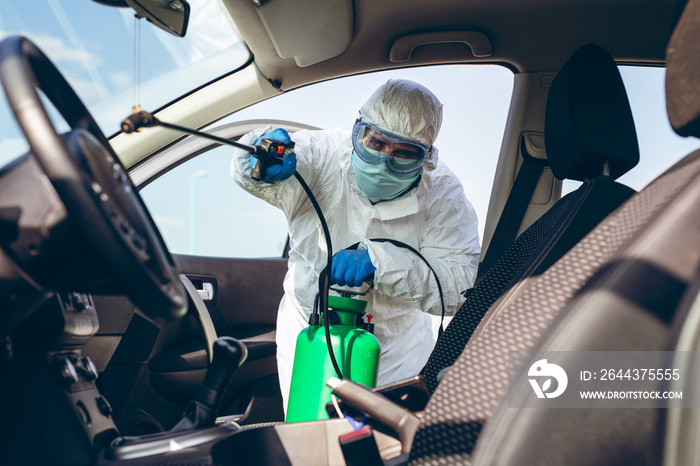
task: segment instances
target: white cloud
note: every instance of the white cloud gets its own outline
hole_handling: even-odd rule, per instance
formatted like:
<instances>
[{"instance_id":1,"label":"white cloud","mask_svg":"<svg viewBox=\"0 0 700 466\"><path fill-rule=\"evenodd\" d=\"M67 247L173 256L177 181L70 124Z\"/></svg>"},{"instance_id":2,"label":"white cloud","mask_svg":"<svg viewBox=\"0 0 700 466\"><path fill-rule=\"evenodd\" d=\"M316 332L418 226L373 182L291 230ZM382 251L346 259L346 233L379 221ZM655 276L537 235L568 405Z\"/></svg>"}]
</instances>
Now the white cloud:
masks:
<instances>
[{"instance_id":1,"label":"white cloud","mask_svg":"<svg viewBox=\"0 0 700 466\"><path fill-rule=\"evenodd\" d=\"M86 79L79 79L72 76L66 75L66 78L73 89L88 108L93 104L102 100L102 94L96 83L94 81Z\"/></svg>"},{"instance_id":2,"label":"white cloud","mask_svg":"<svg viewBox=\"0 0 700 466\"><path fill-rule=\"evenodd\" d=\"M116 72L108 75L108 78L111 83L115 85L116 88L120 89L131 86L132 82L132 75L127 72Z\"/></svg>"},{"instance_id":3,"label":"white cloud","mask_svg":"<svg viewBox=\"0 0 700 466\"><path fill-rule=\"evenodd\" d=\"M72 87L83 101L88 105L101 101L104 97L104 90L94 80L79 78L76 73L84 74L83 63L91 63L96 66L102 64L103 60L100 56L83 49L79 50L73 47L65 39L44 33L36 34L25 31L13 32L28 38L37 45L62 72ZM125 78L128 86L130 78L126 72L124 77L116 73L109 78L116 83L123 83ZM0 37L6 36L8 31L0 30ZM77 67L72 67L68 65L77 65Z\"/></svg>"},{"instance_id":4,"label":"white cloud","mask_svg":"<svg viewBox=\"0 0 700 466\"><path fill-rule=\"evenodd\" d=\"M84 49L78 50L71 46L62 38L43 33L42 34L20 33L31 40L55 63L78 63L89 62L97 66L101 65L103 61L101 57Z\"/></svg>"},{"instance_id":5,"label":"white cloud","mask_svg":"<svg viewBox=\"0 0 700 466\"><path fill-rule=\"evenodd\" d=\"M44 33L36 34L26 31L14 31L10 32L0 29L0 37L5 37L11 35L18 35L29 38L33 42L55 63L62 62L80 62L84 59L91 60L98 64L102 63L100 56L88 53L87 51L79 51L67 44L64 39Z\"/></svg>"}]
</instances>

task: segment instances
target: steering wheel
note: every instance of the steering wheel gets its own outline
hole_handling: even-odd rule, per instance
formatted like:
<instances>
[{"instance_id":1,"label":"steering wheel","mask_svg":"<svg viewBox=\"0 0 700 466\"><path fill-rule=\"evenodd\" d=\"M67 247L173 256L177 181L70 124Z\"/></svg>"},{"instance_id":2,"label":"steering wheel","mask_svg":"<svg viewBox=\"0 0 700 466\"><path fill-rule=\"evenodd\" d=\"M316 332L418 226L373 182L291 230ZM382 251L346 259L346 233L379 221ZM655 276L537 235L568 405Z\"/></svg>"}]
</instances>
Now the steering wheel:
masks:
<instances>
[{"instance_id":1,"label":"steering wheel","mask_svg":"<svg viewBox=\"0 0 700 466\"><path fill-rule=\"evenodd\" d=\"M141 310L151 317L179 318L187 312L187 295L174 266L173 260L141 198L130 179L123 165L83 103L54 65L35 44L22 36L11 36L0 42L0 77L10 106L35 158L65 206L69 220L76 231L83 235L86 244L115 281ZM67 122L71 129L68 133L60 135L51 120L38 91L43 93Z\"/></svg>"}]
</instances>

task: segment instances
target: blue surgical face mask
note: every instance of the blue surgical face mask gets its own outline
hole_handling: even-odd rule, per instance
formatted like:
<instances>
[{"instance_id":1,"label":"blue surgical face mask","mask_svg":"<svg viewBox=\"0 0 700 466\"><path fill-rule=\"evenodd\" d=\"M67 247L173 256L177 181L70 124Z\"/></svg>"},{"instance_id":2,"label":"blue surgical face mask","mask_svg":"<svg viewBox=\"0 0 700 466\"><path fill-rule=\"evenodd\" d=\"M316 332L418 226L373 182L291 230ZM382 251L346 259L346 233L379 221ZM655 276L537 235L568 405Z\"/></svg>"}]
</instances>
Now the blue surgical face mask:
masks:
<instances>
[{"instance_id":1,"label":"blue surgical face mask","mask_svg":"<svg viewBox=\"0 0 700 466\"><path fill-rule=\"evenodd\" d=\"M393 199L402 193L413 184L420 175L420 169L412 174L404 175L400 175L390 172L384 160L371 164L364 161L353 150L352 157L352 166L355 179L361 192L370 199L374 203Z\"/></svg>"}]
</instances>

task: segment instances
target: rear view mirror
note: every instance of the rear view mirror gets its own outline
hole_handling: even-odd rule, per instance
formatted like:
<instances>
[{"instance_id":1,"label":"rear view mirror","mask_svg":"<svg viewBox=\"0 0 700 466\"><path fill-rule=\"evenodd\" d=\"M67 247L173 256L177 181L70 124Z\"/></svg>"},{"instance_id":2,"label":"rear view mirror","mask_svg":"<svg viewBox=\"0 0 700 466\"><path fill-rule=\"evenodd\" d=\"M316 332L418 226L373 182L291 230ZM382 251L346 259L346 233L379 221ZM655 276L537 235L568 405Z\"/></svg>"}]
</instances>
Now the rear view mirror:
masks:
<instances>
[{"instance_id":1,"label":"rear view mirror","mask_svg":"<svg viewBox=\"0 0 700 466\"><path fill-rule=\"evenodd\" d=\"M109 6L122 7L130 7L136 12L138 16L143 17L156 26L174 35L181 37L185 36L187 29L190 11L190 6L186 0L94 0L95 2Z\"/></svg>"}]
</instances>

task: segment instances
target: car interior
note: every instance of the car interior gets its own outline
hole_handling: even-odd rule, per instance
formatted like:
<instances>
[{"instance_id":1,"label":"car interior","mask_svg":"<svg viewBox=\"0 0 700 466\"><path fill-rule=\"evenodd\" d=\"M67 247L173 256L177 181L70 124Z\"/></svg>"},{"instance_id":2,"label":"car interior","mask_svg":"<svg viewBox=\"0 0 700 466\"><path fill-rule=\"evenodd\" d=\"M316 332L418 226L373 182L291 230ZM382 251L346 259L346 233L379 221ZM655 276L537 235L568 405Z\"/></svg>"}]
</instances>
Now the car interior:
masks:
<instances>
[{"instance_id":1,"label":"car interior","mask_svg":"<svg viewBox=\"0 0 700 466\"><path fill-rule=\"evenodd\" d=\"M666 352L684 366L680 381L657 381L658 390L680 390L691 402L697 398L700 367L679 357L700 347L700 151L689 152L640 190L619 180L647 157L669 159L663 147L651 155L640 150L640 134L619 68L626 65L664 67L667 117L677 135L700 139L700 0L670 0L417 2L219 0L216 6L245 44L251 58L242 66L152 112L159 121L190 129L188 134L160 125L133 132L120 129L107 137L73 84L57 68L50 52L23 35L10 35L0 40L0 76L8 106L30 149L0 168L0 368L3 380L0 401L6 420L0 429L0 461L4 464L320 464L503 464L700 464L700 419L695 408L513 408L532 393L527 382L534 352ZM172 252L140 191L173 169L260 126L258 121L221 122L247 107L339 78L381 71L451 64L495 64L513 71L513 89L483 231L481 262L477 281L439 339L420 379L428 386L418 407L410 396L390 397L346 381L335 384L332 391L363 428L344 418L286 423L277 376L275 326L289 252L273 258L229 258ZM184 36L195 1L93 0L105 8L130 8L166 33ZM273 122L291 132L315 126L278 119ZM68 123L65 132L52 121L55 111ZM576 188L561 194L565 181L580 182ZM198 130L220 137L219 141L197 137Z\"/></svg>"},{"instance_id":2,"label":"car interior","mask_svg":"<svg viewBox=\"0 0 700 466\"><path fill-rule=\"evenodd\" d=\"M495 249L490 249L479 268L481 276L467 295L465 301L439 341L423 371L429 390L434 391L440 371L451 366L460 354L490 307L506 290L530 276L537 276L545 271L604 218L632 195L634 190L614 180L638 163L639 151L634 124L622 81L612 57L600 47L588 44L575 53L553 81L548 98L545 119L547 162L557 179L575 179L583 182L579 188L563 197L547 212L530 226L489 268L489 258ZM516 216L515 229L509 224L511 217L507 203L495 233L518 229L521 219ZM511 191L514 195L508 201L521 199L519 180L530 173L521 169ZM541 175L541 168L534 176L535 180Z\"/></svg>"}]
</instances>

